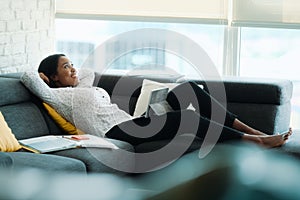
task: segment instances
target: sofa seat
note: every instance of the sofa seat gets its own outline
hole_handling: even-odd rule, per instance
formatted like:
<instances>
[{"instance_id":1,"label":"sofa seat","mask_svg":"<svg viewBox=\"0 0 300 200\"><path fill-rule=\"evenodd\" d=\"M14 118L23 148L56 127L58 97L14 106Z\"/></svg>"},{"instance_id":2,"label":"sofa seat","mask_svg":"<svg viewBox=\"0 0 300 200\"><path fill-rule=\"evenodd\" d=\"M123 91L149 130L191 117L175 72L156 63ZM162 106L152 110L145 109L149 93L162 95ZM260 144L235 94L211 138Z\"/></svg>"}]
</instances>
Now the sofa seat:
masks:
<instances>
[{"instance_id":1,"label":"sofa seat","mask_svg":"<svg viewBox=\"0 0 300 200\"><path fill-rule=\"evenodd\" d=\"M11 157L8 153L0 152L0 162L1 160L0 164L0 168L8 168L12 167L13 163L13 159Z\"/></svg>"},{"instance_id":2,"label":"sofa seat","mask_svg":"<svg viewBox=\"0 0 300 200\"><path fill-rule=\"evenodd\" d=\"M193 137L192 135L188 134L184 134L180 136L179 135L178 140L174 141L175 140L165 140L149 142L140 144L135 146L135 151L138 153L146 153L155 151L163 148L167 145L171 144L173 147L174 148L182 150L183 153L187 153L200 149L203 142L203 139L199 138L198 137L194 138L192 142L190 142L190 138Z\"/></svg>"},{"instance_id":3,"label":"sofa seat","mask_svg":"<svg viewBox=\"0 0 300 200\"><path fill-rule=\"evenodd\" d=\"M133 157L126 157L122 156L123 154L119 151L126 150L124 151L134 152L133 146L126 142L110 139L108 139L121 149L112 149L90 148L82 148L70 149L59 151L53 152L52 154L80 160L86 165L87 172L100 173L112 173L122 175L127 173L125 171L130 172L134 170L135 162ZM110 166L121 166L124 170L124 172L117 170ZM108 164L109 166L105 165Z\"/></svg>"},{"instance_id":4,"label":"sofa seat","mask_svg":"<svg viewBox=\"0 0 300 200\"><path fill-rule=\"evenodd\" d=\"M51 172L58 172L58 171L66 173L86 173L86 167L84 163L82 161L75 159L64 157L47 154L39 154L24 152L12 152L8 154L11 158L13 163L13 167L19 170L21 168L33 168L41 170L45 170Z\"/></svg>"}]
</instances>

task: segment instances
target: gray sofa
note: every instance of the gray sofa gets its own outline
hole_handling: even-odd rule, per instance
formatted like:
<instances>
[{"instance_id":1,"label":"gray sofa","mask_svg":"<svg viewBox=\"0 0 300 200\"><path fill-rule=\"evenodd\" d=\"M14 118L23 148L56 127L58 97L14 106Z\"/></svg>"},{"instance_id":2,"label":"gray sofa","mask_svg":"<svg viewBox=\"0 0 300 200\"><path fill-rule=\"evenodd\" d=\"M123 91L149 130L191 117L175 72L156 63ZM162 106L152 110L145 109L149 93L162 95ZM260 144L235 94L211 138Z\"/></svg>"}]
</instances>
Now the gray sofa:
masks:
<instances>
[{"instance_id":1,"label":"gray sofa","mask_svg":"<svg viewBox=\"0 0 300 200\"><path fill-rule=\"evenodd\" d=\"M300 197L297 193L295 182L285 180L282 184L274 186L269 180L281 179L280 173L289 167L289 177L299 177L295 171L300 170L300 165L295 156L283 155L279 151L288 151L298 156L300 151L297 142L291 144L297 147L293 151L289 151L288 145L267 152L255 145L243 144L218 144L207 157L199 160L198 151L202 146L202 140L196 139L179 159L171 158L155 168L151 172L140 174L127 173L146 163L137 163L136 157L123 157L115 150L82 148L59 151L47 154L35 154L21 150L17 152L0 152L0 173L4 180L11 179L9 183L0 181L0 188L9 188L6 192L0 191L0 197L6 199L18 199L10 186L19 191L27 191L23 194L32 195L26 199L40 199L41 195L50 199L68 199L70 194L73 200L85 198L96 199L112 191L114 198L104 198L108 199L186 199L179 197L187 191L190 199L199 199L199 196L209 199L222 199L223 195L229 195L224 191L237 191L233 188L239 187L244 193L233 193L226 199L244 198L252 195L272 199L269 194L276 193L285 194L278 199L283 199L289 195L293 194L291 199L296 199ZM265 80L257 79L225 78L224 83L227 97L228 109L234 112L245 122L270 134L287 130L289 126L291 105L292 83L287 80ZM29 92L19 80L20 74L1 74L0 79L0 110L17 139L21 139L51 134L66 134L55 123L43 107L40 100ZM144 77L124 77L108 75L102 76L96 73L95 85L103 88L113 95L112 100L125 110L132 114L137 100ZM110 140L126 152L149 153L155 151L168 144L169 140L146 143L134 146L122 141ZM237 180L237 176L242 176L237 171L246 169L244 164L248 162L260 162L260 168L252 167L248 174L254 177L261 175L262 171L267 174L258 182L249 184L243 182L243 177ZM48 172L38 177L38 183L33 179L22 179L23 173L6 173L6 168L20 170L33 168ZM217 86L220 82L195 80L207 88L207 83L211 88ZM108 160L123 167L124 171L117 170L103 163ZM173 145L174 150L180 145L184 145L185 138ZM174 82L174 79L154 79L161 82ZM107 183L115 186L114 190L110 190L104 187ZM81 187L74 197L74 185ZM126 89L130 86L138 86L136 90L130 91ZM56 184L58 180L64 186L59 189ZM114 89L117 84L125 87L117 90ZM24 190L24 183L32 186ZM91 175L82 177L78 172ZM106 176L107 172L114 176ZM70 171L77 174L69 175ZM216 181L219 187L215 187Z\"/></svg>"},{"instance_id":2,"label":"gray sofa","mask_svg":"<svg viewBox=\"0 0 300 200\"><path fill-rule=\"evenodd\" d=\"M287 130L289 126L291 106L290 101L292 93L292 83L287 80L267 80L255 79L228 78L224 80L227 97L228 109L239 115L241 120L253 126L270 134ZM108 160L118 166L122 165L125 172L132 171L139 163L135 163L136 159L134 157L124 157L115 150L97 149L90 150L90 149L79 148L59 151L49 154L35 154L23 151L11 153L1 153L0 165L23 167L33 167L37 168L58 171L56 170L78 171L92 173L105 173L124 174L123 172L114 169L104 164L101 160ZM17 139L22 139L52 134L57 135L65 134L55 123L47 113L42 105L40 100L29 92L22 84L19 79L20 74L2 74L0 77L0 110ZM104 88L110 95L114 92L112 101L116 103L122 108L132 114L140 91L140 87L134 91L129 91L124 89L114 90L115 86L121 82L123 86L130 85L141 86L144 77L124 77L109 75L102 75L96 74L95 85ZM139 153L144 152L151 152L157 150L168 143L170 141L160 141L133 146L123 141L111 140L114 143L122 150ZM191 152L200 148L203 140L196 139L185 153ZM217 81L206 81L194 80L199 83L203 84L207 90L206 83L210 84L210 88L221 83ZM162 78L154 80L162 82L175 82L170 78Z\"/></svg>"},{"instance_id":3,"label":"gray sofa","mask_svg":"<svg viewBox=\"0 0 300 200\"><path fill-rule=\"evenodd\" d=\"M292 95L292 83L287 80L272 80L232 78L227 78L223 81L226 92L228 109L238 115L241 120L257 128L270 134L287 130L289 126L291 106L290 100ZM40 100L29 92L22 84L19 80L20 74L2 74L0 78L0 88L1 92L0 109L17 139L22 139L51 134L65 134L48 115L42 105ZM142 82L145 77L131 76L124 77L112 75L101 75L96 73L96 76L94 85L104 88L112 97L112 101L116 103L123 109L132 114L140 92ZM99 160L94 158L88 150L82 149L71 149L73 150L58 151L53 154L82 161L85 165L87 172L116 172L116 171L102 164ZM139 152L152 151L159 148L169 141L162 141L144 144L134 147L125 142L112 140L118 146L122 149L133 152ZM134 158L131 162L115 156L114 152L107 150L99 149L97 155L113 159L123 165L127 162L129 172L134 165ZM205 89L217 87L220 81L209 81L193 80L204 85ZM187 151L191 151L200 147L202 141L195 141ZM177 81L170 78L160 78L155 80L161 82L172 82ZM129 87L138 88L133 91L128 89ZM46 155L40 155L41 157Z\"/></svg>"}]
</instances>

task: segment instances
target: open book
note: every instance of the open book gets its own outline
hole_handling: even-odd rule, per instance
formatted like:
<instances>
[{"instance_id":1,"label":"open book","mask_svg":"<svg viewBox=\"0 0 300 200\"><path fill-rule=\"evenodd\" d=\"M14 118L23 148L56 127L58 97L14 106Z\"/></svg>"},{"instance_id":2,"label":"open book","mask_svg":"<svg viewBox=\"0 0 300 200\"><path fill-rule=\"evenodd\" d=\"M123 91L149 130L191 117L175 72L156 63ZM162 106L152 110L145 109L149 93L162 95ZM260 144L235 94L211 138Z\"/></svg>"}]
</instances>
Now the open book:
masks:
<instances>
[{"instance_id":1,"label":"open book","mask_svg":"<svg viewBox=\"0 0 300 200\"><path fill-rule=\"evenodd\" d=\"M19 140L19 142L23 148L36 153L44 153L74 148L85 147L95 147L99 148L118 149L116 145L109 141L104 138L92 135L86 134L84 135L69 135L59 136L53 135L37 137L27 139Z\"/></svg>"}]
</instances>

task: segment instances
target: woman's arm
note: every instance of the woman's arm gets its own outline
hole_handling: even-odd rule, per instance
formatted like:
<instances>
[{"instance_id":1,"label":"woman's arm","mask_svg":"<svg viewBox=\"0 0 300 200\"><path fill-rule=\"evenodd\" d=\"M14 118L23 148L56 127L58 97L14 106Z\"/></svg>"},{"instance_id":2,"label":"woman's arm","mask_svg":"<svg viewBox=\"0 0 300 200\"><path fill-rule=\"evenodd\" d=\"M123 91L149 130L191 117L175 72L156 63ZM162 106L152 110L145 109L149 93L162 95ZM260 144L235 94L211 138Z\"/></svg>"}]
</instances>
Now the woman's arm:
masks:
<instances>
[{"instance_id":1,"label":"woman's arm","mask_svg":"<svg viewBox=\"0 0 300 200\"><path fill-rule=\"evenodd\" d=\"M42 79L37 71L26 71L28 72L24 72L21 77L21 82L32 92L37 96L43 100L43 101L48 102L53 101L54 98L55 100L55 96L52 91L52 90Z\"/></svg>"},{"instance_id":2,"label":"woman's arm","mask_svg":"<svg viewBox=\"0 0 300 200\"><path fill-rule=\"evenodd\" d=\"M94 72L92 70L84 68L78 70L79 72L78 71L79 81L79 85L78 83L77 87L92 87L93 85L94 80L95 76Z\"/></svg>"}]
</instances>

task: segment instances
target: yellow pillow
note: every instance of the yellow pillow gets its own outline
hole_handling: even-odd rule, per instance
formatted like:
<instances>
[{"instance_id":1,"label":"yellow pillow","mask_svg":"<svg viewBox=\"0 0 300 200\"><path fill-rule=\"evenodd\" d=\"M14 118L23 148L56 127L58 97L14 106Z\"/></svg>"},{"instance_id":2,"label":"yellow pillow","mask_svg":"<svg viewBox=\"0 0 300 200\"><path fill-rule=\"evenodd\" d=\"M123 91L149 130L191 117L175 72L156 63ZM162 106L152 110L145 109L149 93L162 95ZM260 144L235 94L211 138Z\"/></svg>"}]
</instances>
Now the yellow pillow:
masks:
<instances>
[{"instance_id":1,"label":"yellow pillow","mask_svg":"<svg viewBox=\"0 0 300 200\"><path fill-rule=\"evenodd\" d=\"M44 102L43 103L43 104L45 108L48 112L48 113L53 119L57 124L60 127L67 133L69 134L80 135L85 134L84 132L78 129L71 123L65 119L58 113L57 113L55 109L53 108L48 104Z\"/></svg>"},{"instance_id":2,"label":"yellow pillow","mask_svg":"<svg viewBox=\"0 0 300 200\"><path fill-rule=\"evenodd\" d=\"M8 126L4 118L4 117L0 111L0 151L11 152L13 152L19 150L21 147L19 143L15 137L11 130Z\"/></svg>"}]
</instances>

